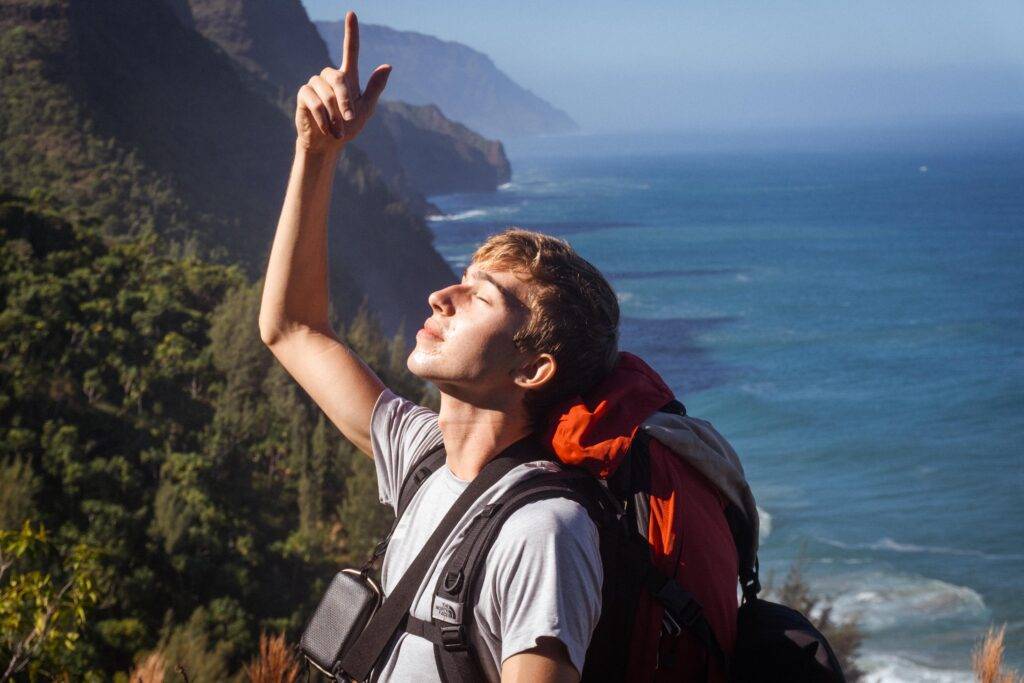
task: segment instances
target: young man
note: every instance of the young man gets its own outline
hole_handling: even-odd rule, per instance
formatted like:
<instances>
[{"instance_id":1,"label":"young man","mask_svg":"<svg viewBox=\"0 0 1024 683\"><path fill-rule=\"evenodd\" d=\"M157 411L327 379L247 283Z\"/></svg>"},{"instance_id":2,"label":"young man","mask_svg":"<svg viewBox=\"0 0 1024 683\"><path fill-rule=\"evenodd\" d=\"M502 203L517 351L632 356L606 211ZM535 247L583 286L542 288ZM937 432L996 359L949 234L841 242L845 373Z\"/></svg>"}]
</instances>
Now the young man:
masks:
<instances>
[{"instance_id":1,"label":"young man","mask_svg":"<svg viewBox=\"0 0 1024 683\"><path fill-rule=\"evenodd\" d=\"M479 248L461 281L429 295L429 314L406 363L411 372L437 386L442 395L438 414L394 394L333 332L328 323L326 220L333 173L345 144L356 137L371 115L391 70L387 64L375 69L361 93L357 68L358 26L353 12L347 16L341 70L326 68L300 89L296 108L297 150L268 266L259 321L263 341L347 438L376 463L381 500L395 507L401 482L417 458L443 441L447 463L424 482L394 532L384 561L382 577L385 595L394 587L456 498L491 460L516 443L533 439L551 405L590 386L607 372L616 360L619 310L614 292L599 272L563 241L515 228L493 237ZM559 498L534 502L515 512L502 528L486 562L469 636L487 679L507 681L576 681L600 610L602 572L596 528L580 504ZM381 680L439 680L431 641L401 631L382 659L377 674ZM558 466L539 458L514 468L482 496L451 535L458 540L473 514L516 482ZM433 586L453 546L443 548L414 600L411 615L430 621Z\"/></svg>"}]
</instances>

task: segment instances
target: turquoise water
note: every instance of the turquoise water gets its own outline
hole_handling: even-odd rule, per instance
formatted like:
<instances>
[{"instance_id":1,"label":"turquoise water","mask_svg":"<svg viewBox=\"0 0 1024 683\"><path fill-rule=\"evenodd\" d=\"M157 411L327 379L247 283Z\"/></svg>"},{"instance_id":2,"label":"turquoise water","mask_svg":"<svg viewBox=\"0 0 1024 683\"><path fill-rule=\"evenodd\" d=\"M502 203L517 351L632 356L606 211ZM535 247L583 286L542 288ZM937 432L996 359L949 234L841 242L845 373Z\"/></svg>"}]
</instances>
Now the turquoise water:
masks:
<instances>
[{"instance_id":1,"label":"turquoise water","mask_svg":"<svg viewBox=\"0 0 1024 683\"><path fill-rule=\"evenodd\" d=\"M766 521L761 564L779 580L795 558L803 555L813 588L833 600L838 617L858 617L867 635L862 662L876 680L967 680L971 649L988 625L1008 622L1007 659L1020 668L1024 659L1024 456L1024 157L994 153L745 153L626 152L581 136L523 142L509 149L514 180L495 193L433 197L445 215L431 222L439 251L459 270L483 237L512 224L562 236L606 274L621 298L623 348L643 356L666 380L693 414L710 419L737 447Z\"/></svg>"}]
</instances>

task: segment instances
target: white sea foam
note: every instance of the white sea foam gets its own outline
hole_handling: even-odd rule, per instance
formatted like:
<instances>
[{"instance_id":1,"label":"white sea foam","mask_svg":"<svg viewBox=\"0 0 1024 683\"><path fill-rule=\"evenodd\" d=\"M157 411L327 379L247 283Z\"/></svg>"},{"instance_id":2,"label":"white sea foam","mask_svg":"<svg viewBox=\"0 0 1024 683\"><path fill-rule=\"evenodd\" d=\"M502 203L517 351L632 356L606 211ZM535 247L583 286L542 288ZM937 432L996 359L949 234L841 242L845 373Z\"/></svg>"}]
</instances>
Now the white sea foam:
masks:
<instances>
[{"instance_id":1,"label":"white sea foam","mask_svg":"<svg viewBox=\"0 0 1024 683\"><path fill-rule=\"evenodd\" d=\"M815 587L828 596L833 609L832 614L838 621L856 620L865 631L878 631L897 626L904 626L917 622L930 622L958 618L981 620L988 619L989 611L980 594L968 587L956 585L935 579L907 574L897 574L879 571L868 571L839 575L829 575L815 582Z\"/></svg>"},{"instance_id":2,"label":"white sea foam","mask_svg":"<svg viewBox=\"0 0 1024 683\"><path fill-rule=\"evenodd\" d=\"M457 221L484 216L488 214L488 211L483 209L472 209L465 211L459 212L452 214L435 214L427 216L427 220L435 222L442 222Z\"/></svg>"},{"instance_id":3,"label":"white sea foam","mask_svg":"<svg viewBox=\"0 0 1024 683\"><path fill-rule=\"evenodd\" d=\"M933 668L916 662L900 655L884 653L869 653L857 658L857 665L866 672L865 683L969 683L975 679L970 671Z\"/></svg>"},{"instance_id":4,"label":"white sea foam","mask_svg":"<svg viewBox=\"0 0 1024 683\"><path fill-rule=\"evenodd\" d=\"M759 539L762 543L771 533L772 525L772 517L770 513L758 506L757 509L759 520Z\"/></svg>"},{"instance_id":5,"label":"white sea foam","mask_svg":"<svg viewBox=\"0 0 1024 683\"><path fill-rule=\"evenodd\" d=\"M520 210L520 206L490 206L488 207L480 207L447 214L433 214L426 217L427 220L433 222L453 222L460 221L488 216L494 216L510 214L515 214Z\"/></svg>"},{"instance_id":6,"label":"white sea foam","mask_svg":"<svg viewBox=\"0 0 1024 683\"><path fill-rule=\"evenodd\" d=\"M513 187L513 183L511 182L507 182L502 184L497 187L497 190L502 191L508 190L512 188Z\"/></svg>"},{"instance_id":7,"label":"white sea foam","mask_svg":"<svg viewBox=\"0 0 1024 683\"><path fill-rule=\"evenodd\" d=\"M471 262L473 253L472 252L464 254L449 257L450 262L453 267L458 268L467 266Z\"/></svg>"},{"instance_id":8,"label":"white sea foam","mask_svg":"<svg viewBox=\"0 0 1024 683\"><path fill-rule=\"evenodd\" d=\"M827 539L819 539L823 542L834 547L851 550L865 550L888 551L900 553L917 553L950 555L975 557L992 560L1024 560L1024 554L999 554L987 553L972 549L967 549L942 546L932 546L899 542L889 537L884 537L876 541L868 543L848 543Z\"/></svg>"},{"instance_id":9,"label":"white sea foam","mask_svg":"<svg viewBox=\"0 0 1024 683\"><path fill-rule=\"evenodd\" d=\"M617 298L619 302L626 302L630 301L634 298L634 294L630 292L617 292Z\"/></svg>"}]
</instances>

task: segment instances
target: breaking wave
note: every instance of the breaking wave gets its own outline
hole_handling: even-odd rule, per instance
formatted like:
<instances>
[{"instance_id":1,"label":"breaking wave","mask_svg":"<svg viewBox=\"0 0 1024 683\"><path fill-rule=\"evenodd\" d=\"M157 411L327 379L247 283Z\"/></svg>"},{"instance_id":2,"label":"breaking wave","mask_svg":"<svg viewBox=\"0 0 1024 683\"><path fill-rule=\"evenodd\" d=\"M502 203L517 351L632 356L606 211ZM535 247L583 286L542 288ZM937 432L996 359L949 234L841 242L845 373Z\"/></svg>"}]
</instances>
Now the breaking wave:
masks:
<instances>
[{"instance_id":1,"label":"breaking wave","mask_svg":"<svg viewBox=\"0 0 1024 683\"><path fill-rule=\"evenodd\" d=\"M878 654L867 654L857 658L857 665L866 672L865 683L969 683L975 680L971 671L932 668L898 655L877 653Z\"/></svg>"},{"instance_id":2,"label":"breaking wave","mask_svg":"<svg viewBox=\"0 0 1024 683\"><path fill-rule=\"evenodd\" d=\"M427 221L438 222L458 221L473 218L481 217L487 215L489 211L482 209L473 209L451 214L433 214L426 217Z\"/></svg>"},{"instance_id":3,"label":"breaking wave","mask_svg":"<svg viewBox=\"0 0 1024 683\"><path fill-rule=\"evenodd\" d=\"M847 543L826 539L820 539L823 543L839 548L849 550L864 550L887 551L902 553L919 553L964 556L974 557L991 560L1010 560L1017 561L1024 560L1024 554L1000 554L986 553L978 550L957 548L942 546L932 546L899 542L889 537L884 537L876 541L869 543Z\"/></svg>"},{"instance_id":4,"label":"breaking wave","mask_svg":"<svg viewBox=\"0 0 1024 683\"><path fill-rule=\"evenodd\" d=\"M950 619L985 620L990 614L980 594L968 587L920 576L873 571L867 571L825 578L821 587L831 595L832 615L840 621L856 620L865 631L879 631L897 626L904 627L913 622L931 622Z\"/></svg>"}]
</instances>

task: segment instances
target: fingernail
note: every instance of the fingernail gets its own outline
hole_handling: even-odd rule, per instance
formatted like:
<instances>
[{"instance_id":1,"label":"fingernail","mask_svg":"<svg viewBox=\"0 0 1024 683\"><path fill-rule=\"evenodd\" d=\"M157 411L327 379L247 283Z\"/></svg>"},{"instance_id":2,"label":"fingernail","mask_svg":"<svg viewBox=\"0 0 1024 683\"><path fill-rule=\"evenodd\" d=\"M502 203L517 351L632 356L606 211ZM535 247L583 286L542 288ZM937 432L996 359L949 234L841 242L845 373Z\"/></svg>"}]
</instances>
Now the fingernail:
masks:
<instances>
[{"instance_id":1,"label":"fingernail","mask_svg":"<svg viewBox=\"0 0 1024 683\"><path fill-rule=\"evenodd\" d=\"M350 121L354 118L354 114L353 113L350 109L346 109L343 113L343 117L345 121Z\"/></svg>"}]
</instances>

